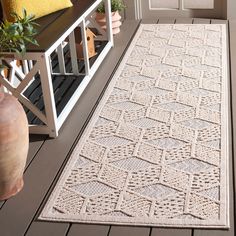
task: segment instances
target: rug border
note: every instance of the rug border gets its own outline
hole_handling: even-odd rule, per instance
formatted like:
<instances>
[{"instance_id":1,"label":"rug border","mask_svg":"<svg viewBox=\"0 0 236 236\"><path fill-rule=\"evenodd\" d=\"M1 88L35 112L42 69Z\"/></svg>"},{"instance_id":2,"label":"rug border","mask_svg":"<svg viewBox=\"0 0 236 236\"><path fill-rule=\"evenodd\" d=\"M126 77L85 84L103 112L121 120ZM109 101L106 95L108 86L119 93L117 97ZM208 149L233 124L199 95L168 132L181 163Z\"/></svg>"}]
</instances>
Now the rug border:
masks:
<instances>
[{"instance_id":1,"label":"rug border","mask_svg":"<svg viewBox=\"0 0 236 236\"><path fill-rule=\"evenodd\" d=\"M140 25L127 50L111 80L107 88L93 114L70 156L60 176L52 190L38 218L40 220L44 221L67 222L87 223L96 224L101 224L122 225L145 226L171 227L182 228L214 228L227 229L230 227L229 222L229 155L229 112L230 102L228 98L229 86L229 75L227 66L229 61L227 54L228 50L227 43L227 29L225 24L213 24L222 26L222 36L223 34L222 43L222 77L225 76L226 80L222 89L223 93L222 103L224 103L224 112L222 112L221 117L226 121L221 126L223 131L222 142L224 142L224 150L221 151L226 155L224 166L221 166L221 175L224 177L221 181L221 189L226 190L221 192L221 197L225 200L221 202L221 213L225 217L221 217L221 220L217 221L209 221L208 219L208 224L203 223L202 220L194 220L195 224L190 224L191 220L187 220L188 223L183 226L179 224L185 220L168 220L176 223L165 224L166 220L159 219L154 223L150 223L150 219L148 219L149 223L144 221L143 217L141 223L135 222L125 222L122 217L122 223L106 220L103 215L103 221L94 219L94 216L85 218L86 217L81 218L77 216L76 218L68 220L68 214L67 218L50 216L50 213L45 214L49 207L49 202L53 201L61 188L59 183L67 178L67 170L77 161L73 157L81 147L86 135L91 129L96 121L95 117L102 110L104 103L110 95L115 83L126 63L128 58L134 47L140 35L145 24L140 24ZM167 26L172 24L157 24ZM209 26L209 24L199 24L201 25L205 25ZM177 24L180 25L189 25L187 24ZM147 24L150 25L157 25L155 24ZM222 211L223 207L224 211Z\"/></svg>"}]
</instances>

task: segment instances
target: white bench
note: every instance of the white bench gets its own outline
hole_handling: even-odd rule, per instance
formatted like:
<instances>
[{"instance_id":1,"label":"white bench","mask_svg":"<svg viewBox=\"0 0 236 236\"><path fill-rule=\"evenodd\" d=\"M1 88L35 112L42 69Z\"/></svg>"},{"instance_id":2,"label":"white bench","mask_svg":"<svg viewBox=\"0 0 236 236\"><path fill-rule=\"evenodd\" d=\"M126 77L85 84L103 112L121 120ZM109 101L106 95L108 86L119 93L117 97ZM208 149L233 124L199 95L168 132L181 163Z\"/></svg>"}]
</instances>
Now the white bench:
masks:
<instances>
[{"instance_id":1,"label":"white bench","mask_svg":"<svg viewBox=\"0 0 236 236\"><path fill-rule=\"evenodd\" d=\"M110 0L105 0L107 24L107 31L102 30L94 19L94 12L102 0L79 0L73 7L39 19L40 26L39 33L36 38L40 46L28 45L26 54L21 58L16 53L7 53L3 55L2 61L8 68L9 74L5 77L3 73L0 77L0 83L20 101L24 107L28 117L30 133L47 134L51 137L57 137L59 130L82 93L88 84L103 60L113 45L113 39L111 25ZM94 58L89 59L87 43L83 43L83 48L84 60L79 62L77 59L74 30L80 28L83 42L87 42L86 37L86 27L88 24L99 32L99 36L96 38L97 54ZM20 60L21 67L17 66Z\"/></svg>"}]
</instances>

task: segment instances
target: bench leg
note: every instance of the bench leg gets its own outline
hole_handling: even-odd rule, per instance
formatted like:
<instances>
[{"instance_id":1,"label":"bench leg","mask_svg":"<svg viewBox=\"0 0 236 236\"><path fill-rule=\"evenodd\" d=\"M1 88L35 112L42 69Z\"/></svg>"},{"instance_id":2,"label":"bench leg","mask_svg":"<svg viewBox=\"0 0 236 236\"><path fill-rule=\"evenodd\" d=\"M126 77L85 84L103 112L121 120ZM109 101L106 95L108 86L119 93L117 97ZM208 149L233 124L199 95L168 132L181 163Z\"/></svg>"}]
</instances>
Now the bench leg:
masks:
<instances>
[{"instance_id":1,"label":"bench leg","mask_svg":"<svg viewBox=\"0 0 236 236\"><path fill-rule=\"evenodd\" d=\"M51 75L50 70L50 63L49 58L50 57L45 54L43 54L40 63L40 73L42 88L46 114L47 124L49 131L49 136L54 138L58 136L57 119L57 115L55 103L53 88Z\"/></svg>"}]
</instances>

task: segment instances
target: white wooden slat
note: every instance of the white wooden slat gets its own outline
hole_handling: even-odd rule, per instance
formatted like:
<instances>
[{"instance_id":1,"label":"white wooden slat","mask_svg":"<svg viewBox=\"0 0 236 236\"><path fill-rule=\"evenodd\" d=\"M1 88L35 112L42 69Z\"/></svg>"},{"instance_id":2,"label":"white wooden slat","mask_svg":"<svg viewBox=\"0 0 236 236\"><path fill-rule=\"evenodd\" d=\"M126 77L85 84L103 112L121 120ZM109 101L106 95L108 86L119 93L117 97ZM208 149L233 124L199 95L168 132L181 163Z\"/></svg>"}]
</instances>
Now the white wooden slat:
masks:
<instances>
[{"instance_id":1,"label":"white wooden slat","mask_svg":"<svg viewBox=\"0 0 236 236\"><path fill-rule=\"evenodd\" d=\"M83 45L82 43L83 49L84 62L85 68L85 74L88 75L90 74L90 67L89 63L88 48L87 42L86 27L85 20L82 20L81 27L81 31L82 39Z\"/></svg>"},{"instance_id":2,"label":"white wooden slat","mask_svg":"<svg viewBox=\"0 0 236 236\"><path fill-rule=\"evenodd\" d=\"M74 31L72 31L72 32L69 36L69 41L70 53L72 66L72 70L74 75L79 75L78 63L77 58L77 54L76 45Z\"/></svg>"},{"instance_id":3,"label":"white wooden slat","mask_svg":"<svg viewBox=\"0 0 236 236\"><path fill-rule=\"evenodd\" d=\"M59 69L61 74L66 74L65 62L64 57L64 52L62 42L57 48L58 59L59 65Z\"/></svg>"},{"instance_id":4,"label":"white wooden slat","mask_svg":"<svg viewBox=\"0 0 236 236\"><path fill-rule=\"evenodd\" d=\"M20 84L16 89L17 92L20 93L24 90L27 85L34 79L34 74L35 76L39 69L39 64L38 62L30 69L32 70L28 71L28 75L27 73L25 77Z\"/></svg>"}]
</instances>

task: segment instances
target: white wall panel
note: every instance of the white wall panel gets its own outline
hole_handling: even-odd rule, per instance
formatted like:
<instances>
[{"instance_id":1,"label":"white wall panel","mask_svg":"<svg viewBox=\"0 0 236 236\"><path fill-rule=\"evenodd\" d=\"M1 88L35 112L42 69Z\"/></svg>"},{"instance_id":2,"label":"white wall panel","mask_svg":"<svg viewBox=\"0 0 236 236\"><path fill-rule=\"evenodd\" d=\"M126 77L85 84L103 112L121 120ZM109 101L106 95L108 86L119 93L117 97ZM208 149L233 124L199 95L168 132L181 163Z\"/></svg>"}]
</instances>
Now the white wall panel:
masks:
<instances>
[{"instance_id":1,"label":"white wall panel","mask_svg":"<svg viewBox=\"0 0 236 236\"><path fill-rule=\"evenodd\" d=\"M169 9L178 9L179 7L179 0L149 0L150 6L149 4L150 9L158 9L162 8ZM146 1L148 0L144 0Z\"/></svg>"}]
</instances>

